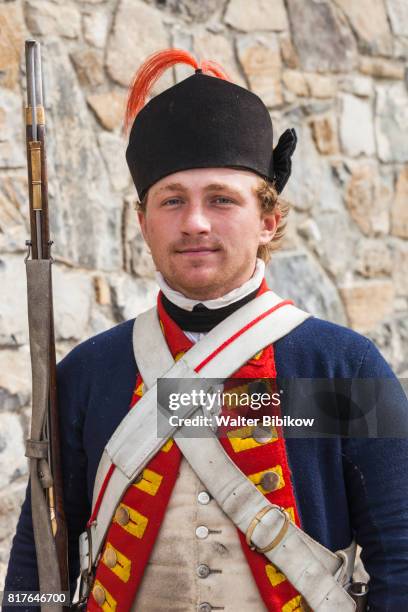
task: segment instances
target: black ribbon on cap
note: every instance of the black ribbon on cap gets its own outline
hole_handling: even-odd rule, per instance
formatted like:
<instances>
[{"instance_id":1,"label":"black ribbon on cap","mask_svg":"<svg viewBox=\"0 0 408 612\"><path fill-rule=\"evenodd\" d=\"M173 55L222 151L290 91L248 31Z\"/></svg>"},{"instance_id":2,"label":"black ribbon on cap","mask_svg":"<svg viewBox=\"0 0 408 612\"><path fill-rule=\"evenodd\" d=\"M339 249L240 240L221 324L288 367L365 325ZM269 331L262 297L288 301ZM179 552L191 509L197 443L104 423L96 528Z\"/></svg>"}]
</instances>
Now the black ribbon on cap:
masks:
<instances>
[{"instance_id":1,"label":"black ribbon on cap","mask_svg":"<svg viewBox=\"0 0 408 612\"><path fill-rule=\"evenodd\" d=\"M296 147L297 141L296 132L294 128L291 128L286 130L280 137L277 145L273 150L273 156L274 178L275 186L278 193L281 193L287 182L290 176L292 164L291 158Z\"/></svg>"}]
</instances>

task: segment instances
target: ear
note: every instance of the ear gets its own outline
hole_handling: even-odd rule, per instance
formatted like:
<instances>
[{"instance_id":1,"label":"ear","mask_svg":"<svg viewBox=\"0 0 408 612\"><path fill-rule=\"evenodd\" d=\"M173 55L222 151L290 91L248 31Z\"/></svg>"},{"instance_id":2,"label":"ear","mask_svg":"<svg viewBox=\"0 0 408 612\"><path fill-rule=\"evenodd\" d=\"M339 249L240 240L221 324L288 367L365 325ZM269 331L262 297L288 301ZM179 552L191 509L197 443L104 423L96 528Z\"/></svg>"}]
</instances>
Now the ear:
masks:
<instances>
[{"instance_id":1,"label":"ear","mask_svg":"<svg viewBox=\"0 0 408 612\"><path fill-rule=\"evenodd\" d=\"M259 245L265 245L271 241L276 232L282 215L279 209L277 209L272 212L263 214L261 220L261 229L259 239Z\"/></svg>"}]
</instances>

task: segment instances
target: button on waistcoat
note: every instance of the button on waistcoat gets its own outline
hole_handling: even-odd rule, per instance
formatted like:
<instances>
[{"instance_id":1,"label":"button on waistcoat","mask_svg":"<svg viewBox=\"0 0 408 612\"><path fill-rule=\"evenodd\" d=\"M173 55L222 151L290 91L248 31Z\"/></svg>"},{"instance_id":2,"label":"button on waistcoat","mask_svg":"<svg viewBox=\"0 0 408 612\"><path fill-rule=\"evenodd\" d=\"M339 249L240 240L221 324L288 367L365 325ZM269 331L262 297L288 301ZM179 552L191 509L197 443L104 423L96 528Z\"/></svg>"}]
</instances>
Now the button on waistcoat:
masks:
<instances>
[{"instance_id":1,"label":"button on waistcoat","mask_svg":"<svg viewBox=\"0 0 408 612\"><path fill-rule=\"evenodd\" d=\"M266 608L260 595L241 547L236 528L214 500L210 496L184 457L181 463L179 476L177 480L159 533L133 606L132 611L157 612L164 610L173 612L221 609L226 611L249 610L253 612L265 612Z\"/></svg>"}]
</instances>

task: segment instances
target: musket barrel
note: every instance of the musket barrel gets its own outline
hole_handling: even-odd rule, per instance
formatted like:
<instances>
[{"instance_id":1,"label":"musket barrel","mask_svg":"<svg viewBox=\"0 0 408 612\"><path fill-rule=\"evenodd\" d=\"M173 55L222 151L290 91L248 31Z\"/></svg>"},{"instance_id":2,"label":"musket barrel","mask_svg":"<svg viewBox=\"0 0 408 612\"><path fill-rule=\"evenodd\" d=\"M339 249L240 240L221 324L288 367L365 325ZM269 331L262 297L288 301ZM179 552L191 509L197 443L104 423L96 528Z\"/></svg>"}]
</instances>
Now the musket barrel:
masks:
<instances>
[{"instance_id":1,"label":"musket barrel","mask_svg":"<svg viewBox=\"0 0 408 612\"><path fill-rule=\"evenodd\" d=\"M42 159L41 144L39 141L39 135L38 124L44 123L44 114L42 108L43 100L40 44L33 40L28 40L25 46L27 81L27 93L28 119L31 128L29 131L29 145L31 161L32 205L35 212L35 225L36 251L38 259L42 259L43 255L42 240L42 220L41 216L42 204Z\"/></svg>"},{"instance_id":2,"label":"musket barrel","mask_svg":"<svg viewBox=\"0 0 408 612\"><path fill-rule=\"evenodd\" d=\"M36 115L35 111L36 107L36 95L35 72L35 61L34 56L35 52L36 42L32 40L28 40L25 44L26 65L27 87L27 105L31 112L31 134L32 140L37 141L37 130Z\"/></svg>"},{"instance_id":3,"label":"musket barrel","mask_svg":"<svg viewBox=\"0 0 408 612\"><path fill-rule=\"evenodd\" d=\"M35 92L35 96L36 106L43 106L43 100L42 77L42 68L41 57L40 44L36 41L34 48L34 70Z\"/></svg>"}]
</instances>

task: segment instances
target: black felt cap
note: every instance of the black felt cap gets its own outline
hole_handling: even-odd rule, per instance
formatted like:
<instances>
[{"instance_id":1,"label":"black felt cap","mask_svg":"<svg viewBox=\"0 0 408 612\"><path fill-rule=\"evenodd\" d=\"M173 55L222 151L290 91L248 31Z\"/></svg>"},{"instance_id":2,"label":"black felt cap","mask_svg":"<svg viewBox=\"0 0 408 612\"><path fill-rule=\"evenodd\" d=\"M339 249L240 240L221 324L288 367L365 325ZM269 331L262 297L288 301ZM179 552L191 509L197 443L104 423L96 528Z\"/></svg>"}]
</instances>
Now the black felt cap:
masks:
<instances>
[{"instance_id":1,"label":"black felt cap","mask_svg":"<svg viewBox=\"0 0 408 612\"><path fill-rule=\"evenodd\" d=\"M273 152L273 132L271 119L267 108L260 98L252 92L226 80L204 74L198 69L194 74L152 98L138 114L133 124L126 153L127 162L140 199L154 183L172 173L193 168L226 167L246 169L275 182L278 191L282 190L290 174L291 164L290 159L296 144L295 130L286 130L277 147Z\"/></svg>"}]
</instances>

